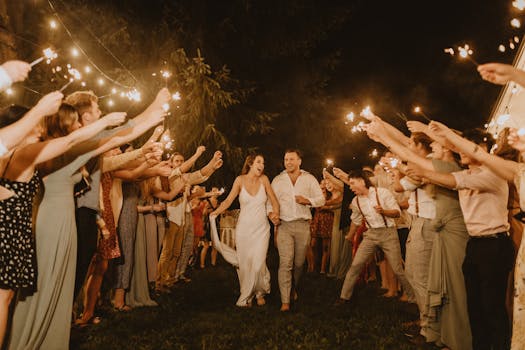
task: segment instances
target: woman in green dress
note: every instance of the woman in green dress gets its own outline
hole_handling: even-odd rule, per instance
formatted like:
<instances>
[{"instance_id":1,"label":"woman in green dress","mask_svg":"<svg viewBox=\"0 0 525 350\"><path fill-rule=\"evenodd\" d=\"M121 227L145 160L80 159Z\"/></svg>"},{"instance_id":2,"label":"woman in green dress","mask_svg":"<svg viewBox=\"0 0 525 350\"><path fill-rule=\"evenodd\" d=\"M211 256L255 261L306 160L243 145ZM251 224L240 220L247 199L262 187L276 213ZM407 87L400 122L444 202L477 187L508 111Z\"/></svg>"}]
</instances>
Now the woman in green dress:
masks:
<instances>
[{"instance_id":1,"label":"woman in green dress","mask_svg":"<svg viewBox=\"0 0 525 350\"><path fill-rule=\"evenodd\" d=\"M425 338L427 342L433 342L440 346L444 345L451 349L468 350L472 348L470 326L467 309L466 291L462 269L466 246L469 237L464 221L458 198L457 192L436 186L435 190L436 216L432 223L437 234L434 240L429 268L427 303L425 312L427 318L422 326L421 333ZM373 139L383 144L389 148L403 160L414 164L419 167L440 172L452 172L462 170L454 159L452 152L437 142L431 143L433 159L423 158L402 143L407 137L375 115L367 129L368 135ZM426 125L419 123L407 122L411 131L423 132L435 140L436 136L432 134Z\"/></svg>"}]
</instances>

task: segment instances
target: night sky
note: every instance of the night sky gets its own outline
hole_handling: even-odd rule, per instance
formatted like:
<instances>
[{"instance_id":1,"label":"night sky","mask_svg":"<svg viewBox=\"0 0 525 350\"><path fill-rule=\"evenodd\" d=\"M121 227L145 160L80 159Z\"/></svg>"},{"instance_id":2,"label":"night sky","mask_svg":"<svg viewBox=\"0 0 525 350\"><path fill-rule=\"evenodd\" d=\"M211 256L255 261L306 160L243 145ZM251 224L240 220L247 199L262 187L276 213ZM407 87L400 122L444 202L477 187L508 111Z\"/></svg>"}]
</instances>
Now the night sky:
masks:
<instances>
[{"instance_id":1,"label":"night sky","mask_svg":"<svg viewBox=\"0 0 525 350\"><path fill-rule=\"evenodd\" d=\"M364 105L370 104L375 113L403 128L403 121L394 115L401 112L410 118L425 121L411 112L414 105L421 105L428 116L461 130L482 126L489 116L501 88L482 81L472 63L443 53L443 49L468 43L474 50L473 58L480 63L495 61L511 63L517 51L498 52L498 44L505 43L515 35L522 36L522 30L510 27L510 20L514 17L520 18L519 11L512 6L511 1L452 1L448 0L432 2L408 1L358 1L351 17L334 37L331 43L342 48L342 63L329 88L343 114L348 110L360 111ZM364 151L360 143L368 143L366 137L352 136L343 148L332 150L335 157L340 157L347 163L350 157Z\"/></svg>"},{"instance_id":2,"label":"night sky","mask_svg":"<svg viewBox=\"0 0 525 350\"><path fill-rule=\"evenodd\" d=\"M415 105L420 105L428 116L461 130L482 126L489 117L501 88L482 81L472 63L444 53L444 48L469 44L474 50L474 59L480 63L495 61L511 63L517 51L498 52L498 46L516 35L521 38L523 30L511 28L510 20L514 17L525 19L512 5L512 0L447 0L428 2L410 0L400 1L330 0L238 0L234 1L196 0L90 0L55 1L57 8L80 38L91 38L81 26L88 26L100 36L127 28L131 44L111 46L114 54L121 59L130 70L144 79L144 85L151 84L151 72L161 67L163 59L162 47L164 39L155 42L155 32L165 23L177 43L193 58L199 49L207 63L216 70L226 64L231 70L231 76L245 86L255 87L253 94L237 108L227 110L217 118L216 126L242 148L257 147L267 156L268 174L273 175L282 168L282 152L289 147L300 147L305 153L304 166L319 176L326 157L334 158L338 166L348 169L375 162L369 155L372 148L383 149L362 134L352 134L344 119L348 112L358 113L365 105L370 105L375 113L405 131L404 121L395 115L402 114L411 119L425 120L412 112ZM252 135L230 128L243 128L236 118L245 118L256 111L279 114L273 123L274 132L268 135ZM116 62L91 40L83 42L95 60L108 69L119 67ZM96 16L125 17L127 27L118 23L102 32ZM32 34L45 27L38 17L24 27ZM83 24L75 20L75 3L85 10ZM238 172L238 165L230 165L228 177ZM152 84L144 99L149 101L155 90ZM50 14L45 2L40 2L45 17ZM105 95L108 91L98 91L99 95ZM64 42L66 51L71 44Z\"/></svg>"}]
</instances>

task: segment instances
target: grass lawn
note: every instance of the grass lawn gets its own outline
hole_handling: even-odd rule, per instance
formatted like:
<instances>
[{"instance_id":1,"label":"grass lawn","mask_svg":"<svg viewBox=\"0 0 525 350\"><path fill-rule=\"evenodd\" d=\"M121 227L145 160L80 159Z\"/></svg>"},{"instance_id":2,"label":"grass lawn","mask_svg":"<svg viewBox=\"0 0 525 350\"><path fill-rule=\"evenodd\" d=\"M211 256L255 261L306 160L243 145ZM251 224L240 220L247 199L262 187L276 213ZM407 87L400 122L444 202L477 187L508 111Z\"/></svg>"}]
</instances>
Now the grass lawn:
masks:
<instances>
[{"instance_id":1,"label":"grass lawn","mask_svg":"<svg viewBox=\"0 0 525 350\"><path fill-rule=\"evenodd\" d=\"M236 307L235 303L239 293L236 271L221 259L216 268L197 269L192 272L192 283L178 285L170 295L160 296L158 307L138 308L128 313L108 313L104 315L102 323L82 330L72 330L71 349L274 349L416 349L402 333L401 323L415 318L416 306L380 297L378 286L373 284L360 289L355 304L337 309L331 306L339 294L341 282L321 276L317 273L304 275L298 301L290 313L281 313L277 277L278 256L272 246L269 252L268 263L272 276L272 291L265 306L242 309Z\"/></svg>"}]
</instances>

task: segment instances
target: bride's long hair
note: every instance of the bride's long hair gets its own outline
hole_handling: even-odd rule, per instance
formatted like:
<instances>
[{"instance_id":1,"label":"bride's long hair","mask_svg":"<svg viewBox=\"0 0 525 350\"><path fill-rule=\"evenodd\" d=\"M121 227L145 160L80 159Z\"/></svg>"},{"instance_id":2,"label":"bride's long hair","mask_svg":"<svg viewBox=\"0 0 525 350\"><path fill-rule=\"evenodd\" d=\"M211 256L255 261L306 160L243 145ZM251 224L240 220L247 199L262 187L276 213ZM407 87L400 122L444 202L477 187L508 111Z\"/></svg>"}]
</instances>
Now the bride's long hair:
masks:
<instances>
[{"instance_id":1,"label":"bride's long hair","mask_svg":"<svg viewBox=\"0 0 525 350\"><path fill-rule=\"evenodd\" d=\"M264 160L264 156L263 155L259 153L254 153L256 154L251 154L246 157L241 173L241 175L244 175L248 173L256 158L257 157L259 156L263 158Z\"/></svg>"}]
</instances>

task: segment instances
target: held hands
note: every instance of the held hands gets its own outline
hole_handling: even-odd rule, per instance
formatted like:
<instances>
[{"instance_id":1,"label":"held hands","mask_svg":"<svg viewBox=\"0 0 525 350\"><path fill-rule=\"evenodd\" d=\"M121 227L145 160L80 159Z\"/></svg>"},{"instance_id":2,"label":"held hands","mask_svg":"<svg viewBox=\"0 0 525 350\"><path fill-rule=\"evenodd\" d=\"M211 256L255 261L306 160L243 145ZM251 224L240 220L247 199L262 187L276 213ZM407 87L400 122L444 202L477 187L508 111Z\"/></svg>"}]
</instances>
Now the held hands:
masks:
<instances>
[{"instance_id":1,"label":"held hands","mask_svg":"<svg viewBox=\"0 0 525 350\"><path fill-rule=\"evenodd\" d=\"M54 91L42 97L38 102L33 109L38 115L42 117L54 114L57 112L62 102L63 97L64 97L62 93L58 91Z\"/></svg>"},{"instance_id":2,"label":"held hands","mask_svg":"<svg viewBox=\"0 0 525 350\"><path fill-rule=\"evenodd\" d=\"M507 64L495 63L489 63L487 64L479 65L477 69L483 80L485 80L498 85L504 85L509 82L513 80L516 70L513 66Z\"/></svg>"},{"instance_id":3,"label":"held hands","mask_svg":"<svg viewBox=\"0 0 525 350\"><path fill-rule=\"evenodd\" d=\"M1 65L11 79L13 83L16 82L24 81L27 77L32 67L27 63L23 61L17 60L12 60L6 62Z\"/></svg>"},{"instance_id":4,"label":"held hands","mask_svg":"<svg viewBox=\"0 0 525 350\"><path fill-rule=\"evenodd\" d=\"M121 124L125 121L127 114L128 113L122 112L114 112L106 115L102 118L105 122L106 123L106 127L117 126Z\"/></svg>"},{"instance_id":5,"label":"held hands","mask_svg":"<svg viewBox=\"0 0 525 350\"><path fill-rule=\"evenodd\" d=\"M269 218L272 223L276 226L280 224L279 213L274 212L270 212L268 215Z\"/></svg>"}]
</instances>

